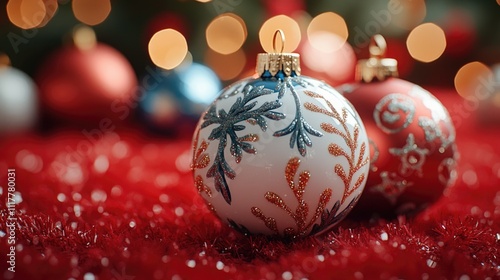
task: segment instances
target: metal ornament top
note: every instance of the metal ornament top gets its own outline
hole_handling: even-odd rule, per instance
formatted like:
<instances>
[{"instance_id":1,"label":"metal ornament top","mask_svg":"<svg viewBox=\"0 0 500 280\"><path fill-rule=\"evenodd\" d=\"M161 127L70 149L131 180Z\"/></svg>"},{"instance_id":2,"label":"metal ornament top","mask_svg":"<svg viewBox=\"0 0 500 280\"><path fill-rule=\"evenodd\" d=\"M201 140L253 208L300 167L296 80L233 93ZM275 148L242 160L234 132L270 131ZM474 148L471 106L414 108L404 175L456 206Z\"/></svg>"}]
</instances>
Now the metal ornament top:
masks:
<instances>
[{"instance_id":1,"label":"metal ornament top","mask_svg":"<svg viewBox=\"0 0 500 280\"><path fill-rule=\"evenodd\" d=\"M358 61L356 69L356 80L359 81L368 83L374 80L383 81L389 77L398 77L397 60L390 58L384 58L387 46L384 37L378 34L372 37L369 48L370 58L368 59Z\"/></svg>"},{"instance_id":2,"label":"metal ornament top","mask_svg":"<svg viewBox=\"0 0 500 280\"><path fill-rule=\"evenodd\" d=\"M300 55L296 53L283 53L285 42L285 38L284 34L282 30L278 29L274 34L273 39L273 53L259 53L257 57L257 61L256 72L261 76L267 72L274 78L278 73L282 73L285 77L290 76L299 76L301 71L300 66ZM277 42L279 38L281 46L278 52L277 48Z\"/></svg>"}]
</instances>

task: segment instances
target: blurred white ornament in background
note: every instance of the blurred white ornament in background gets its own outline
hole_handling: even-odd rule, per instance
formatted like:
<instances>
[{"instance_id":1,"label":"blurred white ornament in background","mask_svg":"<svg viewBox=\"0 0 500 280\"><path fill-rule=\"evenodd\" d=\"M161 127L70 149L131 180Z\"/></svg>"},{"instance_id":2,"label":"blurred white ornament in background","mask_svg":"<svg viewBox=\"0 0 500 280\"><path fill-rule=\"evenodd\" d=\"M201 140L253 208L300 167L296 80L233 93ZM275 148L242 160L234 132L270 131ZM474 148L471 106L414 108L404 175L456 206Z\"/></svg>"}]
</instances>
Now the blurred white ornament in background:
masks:
<instances>
[{"instance_id":1,"label":"blurred white ornament in background","mask_svg":"<svg viewBox=\"0 0 500 280\"><path fill-rule=\"evenodd\" d=\"M28 130L34 127L37 121L38 115L38 99L36 86L30 77L22 71L7 65L0 65L0 134L5 134L16 133Z\"/></svg>"}]
</instances>

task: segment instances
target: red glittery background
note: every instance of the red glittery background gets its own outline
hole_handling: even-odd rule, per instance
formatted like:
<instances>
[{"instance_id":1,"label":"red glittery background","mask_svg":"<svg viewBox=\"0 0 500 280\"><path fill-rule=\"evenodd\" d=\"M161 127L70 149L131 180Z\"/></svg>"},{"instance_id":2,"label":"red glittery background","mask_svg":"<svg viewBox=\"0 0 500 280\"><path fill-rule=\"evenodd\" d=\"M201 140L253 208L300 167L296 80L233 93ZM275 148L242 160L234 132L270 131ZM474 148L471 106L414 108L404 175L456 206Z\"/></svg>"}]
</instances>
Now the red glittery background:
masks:
<instances>
[{"instance_id":1,"label":"red glittery background","mask_svg":"<svg viewBox=\"0 0 500 280\"><path fill-rule=\"evenodd\" d=\"M89 138L79 131L65 131L44 136L30 135L0 140L0 183L1 189L0 258L1 276L6 279L197 279L466 279L500 279L500 163L499 126L478 125L474 112L457 109L463 101L453 93L437 95L450 110L457 127L457 142L461 155L457 182L441 200L416 217L399 217L393 220L375 219L360 221L347 220L324 236L286 242L258 236L246 237L223 225L212 215L196 192L190 170L190 139L153 138L140 132L118 130L104 137L96 134ZM8 263L7 225L9 213L6 209L7 168L16 168L16 265L14 274L7 271Z\"/></svg>"}]
</instances>

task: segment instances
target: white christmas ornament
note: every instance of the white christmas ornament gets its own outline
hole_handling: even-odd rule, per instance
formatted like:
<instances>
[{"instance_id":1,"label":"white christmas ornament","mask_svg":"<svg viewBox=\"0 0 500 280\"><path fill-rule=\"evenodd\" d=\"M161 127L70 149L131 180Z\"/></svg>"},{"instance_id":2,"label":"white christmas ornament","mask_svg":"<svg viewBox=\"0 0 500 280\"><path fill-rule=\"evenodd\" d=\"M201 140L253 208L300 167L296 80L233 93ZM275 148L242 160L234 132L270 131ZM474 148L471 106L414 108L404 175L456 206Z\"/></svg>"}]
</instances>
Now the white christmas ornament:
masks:
<instances>
[{"instance_id":1,"label":"white christmas ornament","mask_svg":"<svg viewBox=\"0 0 500 280\"><path fill-rule=\"evenodd\" d=\"M226 88L201 117L194 135L192 168L196 187L212 211L223 221L245 233L276 235L293 238L322 233L330 229L348 214L357 201L364 187L369 169L369 158L368 141L365 129L357 113L341 94L323 82L312 78L300 76L299 54L287 53L265 53L258 56L257 72L260 77L239 81Z\"/></svg>"},{"instance_id":2,"label":"white christmas ornament","mask_svg":"<svg viewBox=\"0 0 500 280\"><path fill-rule=\"evenodd\" d=\"M38 112L37 108L38 100L36 87L31 78L23 72L9 66L0 66L0 134L19 132L31 128L36 124Z\"/></svg>"}]
</instances>

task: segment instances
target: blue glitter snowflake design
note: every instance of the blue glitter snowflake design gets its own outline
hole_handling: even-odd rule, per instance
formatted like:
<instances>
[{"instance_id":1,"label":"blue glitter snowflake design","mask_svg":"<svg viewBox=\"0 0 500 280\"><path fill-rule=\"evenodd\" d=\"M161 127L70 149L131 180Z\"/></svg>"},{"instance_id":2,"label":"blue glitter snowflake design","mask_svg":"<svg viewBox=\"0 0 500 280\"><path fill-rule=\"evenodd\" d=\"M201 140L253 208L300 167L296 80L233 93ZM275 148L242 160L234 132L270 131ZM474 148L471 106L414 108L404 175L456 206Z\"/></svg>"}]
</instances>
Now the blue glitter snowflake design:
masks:
<instances>
[{"instance_id":1,"label":"blue glitter snowflake design","mask_svg":"<svg viewBox=\"0 0 500 280\"><path fill-rule=\"evenodd\" d=\"M272 90L265 89L264 86L255 87L251 85L246 85L242 90L243 97L238 97L236 101L227 112L223 109L216 111L215 103L211 106L203 118L204 122L200 125L202 129L213 124L220 124L217 128L213 129L208 138L210 140L219 140L218 150L216 156L212 165L207 172L207 178L213 177L216 190L221 193L227 203L231 205L231 195L226 178L234 179L236 174L225 159L224 151L227 144L228 135L231 142L230 151L231 155L235 158L236 163L240 162L244 152L252 154L256 154L256 148L248 142L254 142L258 140L257 134L249 134L239 137L235 132L245 130L245 125L237 124L243 121L251 121L259 125L262 131L266 131L267 127L267 122L265 118L273 120L280 120L285 118L284 114L272 110L282 107L282 103L278 100L269 102L264 102L260 107L256 108L257 103L254 99L264 95L273 94Z\"/></svg>"},{"instance_id":2,"label":"blue glitter snowflake design","mask_svg":"<svg viewBox=\"0 0 500 280\"><path fill-rule=\"evenodd\" d=\"M278 99L282 98L286 91L286 89L290 89L294 99L296 108L295 118L287 127L281 130L277 131L273 134L276 137L282 137L291 134L290 141L290 148L293 149L296 143L299 153L304 157L307 153L306 146L312 147L312 142L308 134L319 137L323 136L323 134L313 128L307 122L302 115L300 98L292 83L294 82L304 87L311 85L299 77L288 77L283 80L279 80L276 89L278 92Z\"/></svg>"}]
</instances>

